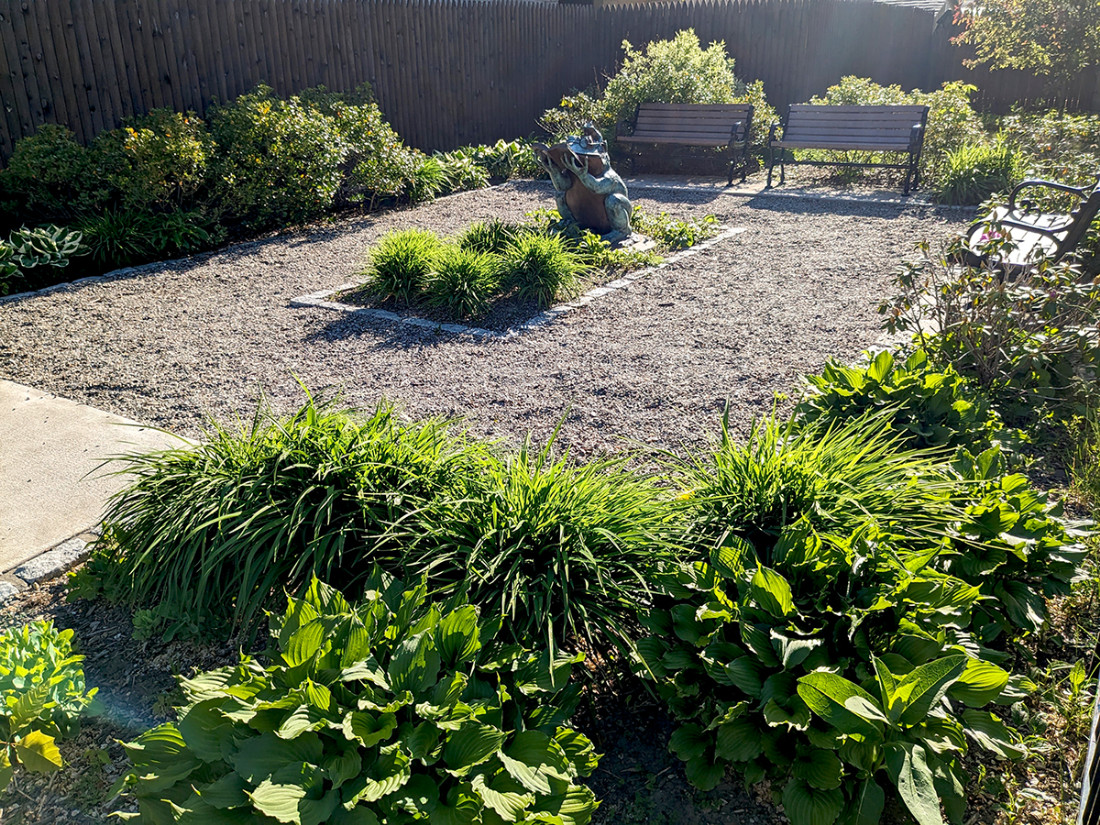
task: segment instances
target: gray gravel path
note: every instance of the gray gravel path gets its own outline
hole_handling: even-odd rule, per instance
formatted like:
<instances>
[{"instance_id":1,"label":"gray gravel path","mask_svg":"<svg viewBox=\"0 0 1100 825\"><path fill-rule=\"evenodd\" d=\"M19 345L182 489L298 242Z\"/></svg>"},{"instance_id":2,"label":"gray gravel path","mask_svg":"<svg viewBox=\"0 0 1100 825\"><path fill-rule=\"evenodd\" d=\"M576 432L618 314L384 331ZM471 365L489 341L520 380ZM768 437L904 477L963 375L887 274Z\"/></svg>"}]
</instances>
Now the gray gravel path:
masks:
<instances>
[{"instance_id":1,"label":"gray gravel path","mask_svg":"<svg viewBox=\"0 0 1100 825\"><path fill-rule=\"evenodd\" d=\"M206 416L250 415L262 390L282 410L302 400L294 375L311 388L341 387L350 404L369 406L385 395L415 417L437 414L464 416L474 433L516 440L529 430L542 439L568 410L560 442L581 456L622 446L625 439L673 448L713 434L726 403L738 429L772 408L774 393L790 391L799 374L819 369L829 355L849 360L880 337L876 305L889 291L889 276L920 239L937 243L964 225L962 215L915 204L856 203L782 197L721 195L716 189L632 189L634 203L680 216L715 213L726 226L745 226L747 231L514 340L484 342L317 309L289 308L290 298L352 281L368 245L390 230L414 226L455 234L475 219L520 217L528 210L552 205L546 183L517 183L447 198L428 205L271 238L180 262L153 265L129 276L0 305L0 376L189 436L198 436Z\"/></svg>"}]
</instances>

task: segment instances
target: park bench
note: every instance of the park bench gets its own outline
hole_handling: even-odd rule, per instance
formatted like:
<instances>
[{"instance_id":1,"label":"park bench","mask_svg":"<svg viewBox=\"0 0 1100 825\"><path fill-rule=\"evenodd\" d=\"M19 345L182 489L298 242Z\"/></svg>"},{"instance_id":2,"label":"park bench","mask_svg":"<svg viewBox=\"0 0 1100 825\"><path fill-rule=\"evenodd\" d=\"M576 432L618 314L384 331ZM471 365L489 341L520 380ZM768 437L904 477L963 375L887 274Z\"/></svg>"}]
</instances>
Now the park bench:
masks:
<instances>
[{"instance_id":1,"label":"park bench","mask_svg":"<svg viewBox=\"0 0 1100 825\"><path fill-rule=\"evenodd\" d=\"M996 208L988 215L972 224L965 234L963 261L971 265L991 265L1010 277L1021 274L1040 260L1056 261L1075 251L1100 211L1100 173L1096 184L1082 187L1075 187L1055 182L1035 179L1022 181L1011 191L1007 204ZM1020 195L1043 191L1068 195L1074 204L1067 212L1041 212L1034 201Z\"/></svg>"},{"instance_id":2,"label":"park bench","mask_svg":"<svg viewBox=\"0 0 1100 825\"><path fill-rule=\"evenodd\" d=\"M906 195L919 184L919 164L929 107L916 105L869 105L865 106L797 104L790 107L782 138L776 138L778 123L773 123L768 136L768 188L772 186L772 173L778 157L781 184L785 181L785 164L898 169L905 171L904 191ZM794 160L785 158L793 149L812 149L877 153L900 153L906 156L904 162Z\"/></svg>"},{"instance_id":3,"label":"park bench","mask_svg":"<svg viewBox=\"0 0 1100 825\"><path fill-rule=\"evenodd\" d=\"M740 164L741 180L744 181L747 173L748 147L753 111L752 104L677 104L643 103L637 105L632 122L620 125L616 132L616 144L630 162L632 174L637 156L642 152L679 147L726 149L729 155L728 184L732 184L736 168Z\"/></svg>"}]
</instances>

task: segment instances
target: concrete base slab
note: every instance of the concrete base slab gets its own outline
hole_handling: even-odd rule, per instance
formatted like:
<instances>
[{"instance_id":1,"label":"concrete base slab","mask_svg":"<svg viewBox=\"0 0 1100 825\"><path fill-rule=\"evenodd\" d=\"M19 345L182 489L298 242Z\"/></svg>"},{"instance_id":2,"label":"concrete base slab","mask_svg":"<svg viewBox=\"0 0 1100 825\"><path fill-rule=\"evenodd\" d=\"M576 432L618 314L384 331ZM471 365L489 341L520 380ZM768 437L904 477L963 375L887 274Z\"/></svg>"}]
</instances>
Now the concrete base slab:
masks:
<instances>
[{"instance_id":1,"label":"concrete base slab","mask_svg":"<svg viewBox=\"0 0 1100 825\"><path fill-rule=\"evenodd\" d=\"M8 572L99 523L108 497L125 485L126 478L109 474L113 468L103 465L104 460L113 456L181 446L187 443L162 431L16 383L0 380L0 571Z\"/></svg>"}]
</instances>

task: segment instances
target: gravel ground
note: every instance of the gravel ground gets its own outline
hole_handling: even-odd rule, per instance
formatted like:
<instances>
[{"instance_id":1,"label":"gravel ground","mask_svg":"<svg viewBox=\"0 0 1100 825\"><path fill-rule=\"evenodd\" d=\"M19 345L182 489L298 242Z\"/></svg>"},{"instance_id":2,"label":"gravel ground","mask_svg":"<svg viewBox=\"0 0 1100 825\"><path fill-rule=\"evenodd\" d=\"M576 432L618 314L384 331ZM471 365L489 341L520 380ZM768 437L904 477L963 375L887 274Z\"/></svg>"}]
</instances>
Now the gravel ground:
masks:
<instances>
[{"instance_id":1,"label":"gravel ground","mask_svg":"<svg viewBox=\"0 0 1100 825\"><path fill-rule=\"evenodd\" d=\"M485 342L316 308L289 308L291 298L353 281L368 246L389 230L416 226L456 234L473 220L522 217L527 210L553 205L546 183L520 183L448 197L418 208L333 223L176 262L151 265L127 276L0 305L0 376L189 436L198 436L207 416L250 415L262 390L279 409L295 407L302 398L295 375L309 388L340 387L351 405L370 406L385 395L413 416L462 415L475 433L518 441L526 431L543 438L566 413L561 442L582 457L632 441L670 448L697 442L715 429L725 404L737 429L771 408L775 392L789 392L800 373L819 369L828 356L850 359L880 338L876 305L890 291L889 275L919 240L939 241L964 224L961 214L924 205L844 202L806 198L724 195L717 189L633 188L632 199L646 209L683 217L716 214L724 226L744 226L747 231L514 340Z\"/></svg>"}]
</instances>

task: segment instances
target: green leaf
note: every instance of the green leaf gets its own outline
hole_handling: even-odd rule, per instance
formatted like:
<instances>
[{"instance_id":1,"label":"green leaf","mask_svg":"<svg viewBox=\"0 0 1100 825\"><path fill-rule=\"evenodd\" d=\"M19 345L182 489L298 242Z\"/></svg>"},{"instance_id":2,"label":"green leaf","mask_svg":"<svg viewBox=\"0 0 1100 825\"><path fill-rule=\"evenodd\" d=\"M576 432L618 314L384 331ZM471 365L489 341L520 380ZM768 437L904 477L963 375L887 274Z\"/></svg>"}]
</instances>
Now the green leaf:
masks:
<instances>
[{"instance_id":1,"label":"green leaf","mask_svg":"<svg viewBox=\"0 0 1100 825\"><path fill-rule=\"evenodd\" d=\"M567 769L567 760L559 745L542 731L526 731L516 735L505 750L497 754L509 775L528 790L541 794L551 794L552 790L549 780L553 779L568 782L570 778Z\"/></svg>"},{"instance_id":2,"label":"green leaf","mask_svg":"<svg viewBox=\"0 0 1100 825\"><path fill-rule=\"evenodd\" d=\"M386 799L386 803L391 803L399 808L420 818L430 815L439 803L439 786L429 777L421 774L411 777L405 785Z\"/></svg>"},{"instance_id":3,"label":"green leaf","mask_svg":"<svg viewBox=\"0 0 1100 825\"><path fill-rule=\"evenodd\" d=\"M967 709L961 715L965 733L975 740L981 747L1004 758L1011 759L1022 758L1026 753L1026 747L1015 743L1012 733L999 718L987 711Z\"/></svg>"},{"instance_id":4,"label":"green leaf","mask_svg":"<svg viewBox=\"0 0 1100 825\"><path fill-rule=\"evenodd\" d=\"M482 808L482 804L470 786L464 784L451 789L445 804L438 805L432 812L429 820L432 825L470 825L478 820Z\"/></svg>"},{"instance_id":5,"label":"green leaf","mask_svg":"<svg viewBox=\"0 0 1100 825\"><path fill-rule=\"evenodd\" d=\"M479 793L484 804L493 811L505 822L517 822L522 821L524 812L534 803L536 798L534 794L497 790L487 784L484 776L478 773L471 782L473 789Z\"/></svg>"},{"instance_id":6,"label":"green leaf","mask_svg":"<svg viewBox=\"0 0 1100 825\"><path fill-rule=\"evenodd\" d=\"M753 576L750 585L752 596L761 607L769 613L777 617L786 617L794 613L794 604L790 585L780 574L768 568L760 566Z\"/></svg>"},{"instance_id":7,"label":"green leaf","mask_svg":"<svg viewBox=\"0 0 1100 825\"><path fill-rule=\"evenodd\" d=\"M932 708L942 697L948 688L962 673L966 667L967 659L966 655L951 655L919 666L903 677L897 684L895 695L904 706L900 719L903 725L912 726L920 723L928 716Z\"/></svg>"},{"instance_id":8,"label":"green leaf","mask_svg":"<svg viewBox=\"0 0 1100 825\"><path fill-rule=\"evenodd\" d=\"M884 717L871 696L853 683L837 675L823 671L816 671L799 678L797 693L816 715L843 733L861 736L875 742L882 741Z\"/></svg>"},{"instance_id":9,"label":"green leaf","mask_svg":"<svg viewBox=\"0 0 1100 825\"><path fill-rule=\"evenodd\" d=\"M315 620L303 626L291 635L281 655L288 667L296 667L310 660L320 650L326 636L326 624L320 620Z\"/></svg>"},{"instance_id":10,"label":"green leaf","mask_svg":"<svg viewBox=\"0 0 1100 825\"><path fill-rule=\"evenodd\" d=\"M189 750L175 725L171 723L165 723L142 734L135 741L122 744L138 774L143 777L141 781L141 793L151 793L166 789L190 775L201 763Z\"/></svg>"},{"instance_id":11,"label":"green leaf","mask_svg":"<svg viewBox=\"0 0 1100 825\"><path fill-rule=\"evenodd\" d=\"M944 825L938 796L934 786L933 774L927 763L926 753L920 745L909 742L893 742L885 745L885 755L887 772L896 785L899 795L919 825Z\"/></svg>"},{"instance_id":12,"label":"green leaf","mask_svg":"<svg viewBox=\"0 0 1100 825\"><path fill-rule=\"evenodd\" d=\"M592 791L585 787L573 785L566 792L538 800L534 809L528 813L528 822L538 822L555 823L559 821L565 825L587 825L598 804ZM548 815L559 819L544 818Z\"/></svg>"},{"instance_id":13,"label":"green leaf","mask_svg":"<svg viewBox=\"0 0 1100 825\"><path fill-rule=\"evenodd\" d=\"M720 725L717 729L715 751L718 756L730 762L747 762L757 757L762 751L761 734L757 726L746 720L739 719Z\"/></svg>"},{"instance_id":14,"label":"green leaf","mask_svg":"<svg viewBox=\"0 0 1100 825\"><path fill-rule=\"evenodd\" d=\"M842 763L833 750L815 749L796 759L792 766L792 775L803 780L812 787L823 790L829 790L840 786L844 770Z\"/></svg>"},{"instance_id":15,"label":"green leaf","mask_svg":"<svg viewBox=\"0 0 1100 825\"><path fill-rule=\"evenodd\" d=\"M782 795L783 807L792 825L833 825L844 806L844 795L839 789L821 790L813 788L801 779L791 778L785 787Z\"/></svg>"},{"instance_id":16,"label":"green leaf","mask_svg":"<svg viewBox=\"0 0 1100 825\"><path fill-rule=\"evenodd\" d=\"M978 659L969 659L963 672L947 691L948 695L972 707L980 707L997 699L1009 682L1010 674L1001 668L989 662Z\"/></svg>"},{"instance_id":17,"label":"green leaf","mask_svg":"<svg viewBox=\"0 0 1100 825\"><path fill-rule=\"evenodd\" d=\"M225 809L238 807L247 804L248 800L245 793L247 786L243 778L238 774L234 772L226 774L215 781L201 788L196 788L196 793L203 802L216 809Z\"/></svg>"},{"instance_id":18,"label":"green leaf","mask_svg":"<svg viewBox=\"0 0 1100 825\"><path fill-rule=\"evenodd\" d=\"M345 738L352 741L356 741L364 747L371 747L390 738L397 725L396 716L392 713L375 714L367 711L349 711L345 716L342 723L342 728Z\"/></svg>"},{"instance_id":19,"label":"green leaf","mask_svg":"<svg viewBox=\"0 0 1100 825\"><path fill-rule=\"evenodd\" d=\"M451 770L462 771L481 763L491 757L502 745L506 737L506 733L492 726L476 722L466 722L455 732L448 737L443 750L443 759Z\"/></svg>"},{"instance_id":20,"label":"green leaf","mask_svg":"<svg viewBox=\"0 0 1100 825\"><path fill-rule=\"evenodd\" d=\"M220 713L219 708L224 701L223 697L218 699L211 699L200 702L188 708L178 722L178 729L189 749L201 760L208 763L220 761L223 757L222 744L233 737L233 725Z\"/></svg>"},{"instance_id":21,"label":"green leaf","mask_svg":"<svg viewBox=\"0 0 1100 825\"><path fill-rule=\"evenodd\" d=\"M863 781L850 805L850 817L848 821L851 825L880 825L885 804L885 792L879 784L871 778Z\"/></svg>"},{"instance_id":22,"label":"green leaf","mask_svg":"<svg viewBox=\"0 0 1100 825\"><path fill-rule=\"evenodd\" d=\"M315 733L306 733L292 740L281 739L272 732L266 732L243 741L238 751L235 766L237 772L254 785L258 784L286 766L303 763L318 764L322 758L323 748L320 738Z\"/></svg>"},{"instance_id":23,"label":"green leaf","mask_svg":"<svg viewBox=\"0 0 1100 825\"><path fill-rule=\"evenodd\" d=\"M756 554L754 546L748 541L740 537L730 534L724 538L721 544L711 550L709 556L710 564L718 574L727 579L738 580L744 572L745 566L745 560L755 558Z\"/></svg>"},{"instance_id":24,"label":"green leaf","mask_svg":"<svg viewBox=\"0 0 1100 825\"><path fill-rule=\"evenodd\" d=\"M387 672L393 692L408 690L416 696L435 684L438 679L440 660L433 636L429 633L424 632L402 641L394 651Z\"/></svg>"},{"instance_id":25,"label":"green leaf","mask_svg":"<svg viewBox=\"0 0 1100 825\"><path fill-rule=\"evenodd\" d=\"M333 788L339 788L347 781L359 775L362 770L362 759L357 749L353 745L346 750L326 754L322 761L321 766L330 782Z\"/></svg>"},{"instance_id":26,"label":"green leaf","mask_svg":"<svg viewBox=\"0 0 1100 825\"><path fill-rule=\"evenodd\" d=\"M889 374L894 364L894 359L891 353L887 350L883 350L877 354L867 369L866 373L868 378L877 383L881 383Z\"/></svg>"},{"instance_id":27,"label":"green leaf","mask_svg":"<svg viewBox=\"0 0 1100 825\"><path fill-rule=\"evenodd\" d=\"M466 605L451 612L440 621L435 632L437 645L442 661L452 667L470 660L481 647L478 624L479 614L477 608L471 605Z\"/></svg>"},{"instance_id":28,"label":"green leaf","mask_svg":"<svg viewBox=\"0 0 1100 825\"><path fill-rule=\"evenodd\" d=\"M53 737L37 730L31 730L14 742L14 748L20 762L27 770L37 773L47 773L59 771L63 765L62 757Z\"/></svg>"},{"instance_id":29,"label":"green leaf","mask_svg":"<svg viewBox=\"0 0 1100 825\"><path fill-rule=\"evenodd\" d=\"M685 773L688 780L691 784L700 790L705 791L713 790L721 781L725 774L725 767L704 754L693 757L685 763Z\"/></svg>"},{"instance_id":30,"label":"green leaf","mask_svg":"<svg viewBox=\"0 0 1100 825\"><path fill-rule=\"evenodd\" d=\"M306 797L306 789L300 785L292 784L278 784L268 780L264 780L251 792L246 792L256 810L283 823L292 823L296 825L301 825L302 820L299 810L299 802Z\"/></svg>"},{"instance_id":31,"label":"green leaf","mask_svg":"<svg viewBox=\"0 0 1100 825\"><path fill-rule=\"evenodd\" d=\"M679 759L685 762L702 755L712 740L702 729L699 725L689 723L679 727L672 733L669 743L670 750L676 754Z\"/></svg>"},{"instance_id":32,"label":"green leaf","mask_svg":"<svg viewBox=\"0 0 1100 825\"><path fill-rule=\"evenodd\" d=\"M763 679L764 669L761 664L756 658L749 656L742 656L729 663L725 669L727 675L730 681L747 695L756 698L760 698L762 693L764 683Z\"/></svg>"}]
</instances>

